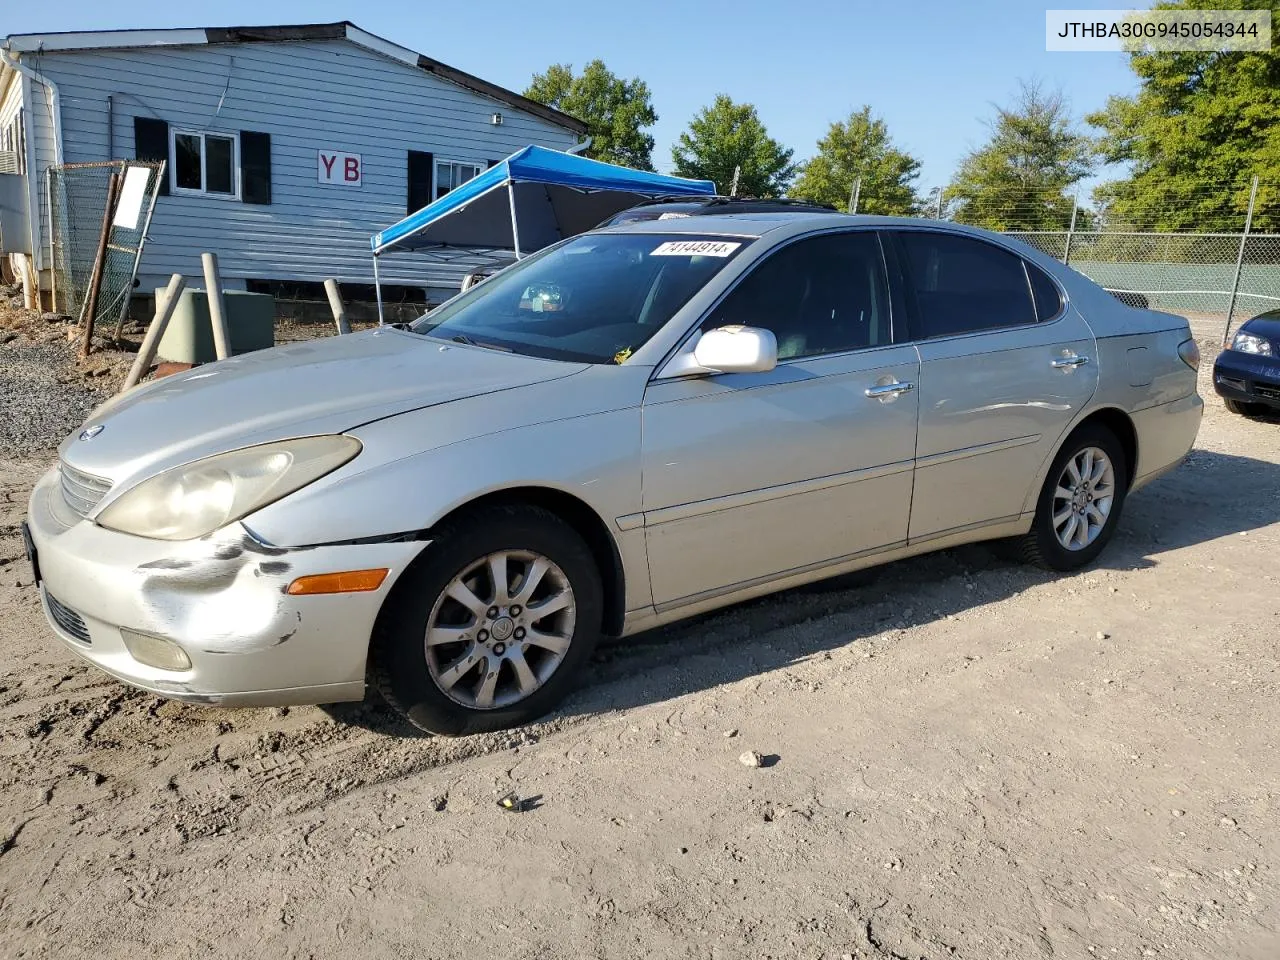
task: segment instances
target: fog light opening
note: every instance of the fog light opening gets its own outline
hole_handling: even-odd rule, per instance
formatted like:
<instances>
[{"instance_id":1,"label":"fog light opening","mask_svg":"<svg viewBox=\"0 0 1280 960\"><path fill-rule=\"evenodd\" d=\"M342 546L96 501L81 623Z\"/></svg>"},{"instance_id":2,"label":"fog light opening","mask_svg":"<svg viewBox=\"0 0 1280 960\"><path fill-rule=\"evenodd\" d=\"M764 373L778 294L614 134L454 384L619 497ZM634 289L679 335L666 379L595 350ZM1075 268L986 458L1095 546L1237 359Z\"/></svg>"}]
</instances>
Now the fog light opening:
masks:
<instances>
[{"instance_id":1,"label":"fog light opening","mask_svg":"<svg viewBox=\"0 0 1280 960\"><path fill-rule=\"evenodd\" d=\"M170 640L121 628L121 635L126 648L133 659L145 665L168 671L185 671L191 668L190 658L178 644Z\"/></svg>"},{"instance_id":2,"label":"fog light opening","mask_svg":"<svg viewBox=\"0 0 1280 960\"><path fill-rule=\"evenodd\" d=\"M293 581L286 590L289 595L310 595L373 591L381 586L389 572L387 568L379 568L303 576Z\"/></svg>"}]
</instances>

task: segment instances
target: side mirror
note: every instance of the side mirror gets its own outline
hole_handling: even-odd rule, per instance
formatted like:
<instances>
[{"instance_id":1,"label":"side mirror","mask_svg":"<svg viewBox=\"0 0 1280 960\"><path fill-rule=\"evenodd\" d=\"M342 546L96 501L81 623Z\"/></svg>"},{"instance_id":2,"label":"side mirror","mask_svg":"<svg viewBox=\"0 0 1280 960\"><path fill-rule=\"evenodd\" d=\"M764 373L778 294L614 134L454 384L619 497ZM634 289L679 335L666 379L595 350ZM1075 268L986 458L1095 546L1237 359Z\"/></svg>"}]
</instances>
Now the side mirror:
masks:
<instances>
[{"instance_id":1,"label":"side mirror","mask_svg":"<svg viewBox=\"0 0 1280 960\"><path fill-rule=\"evenodd\" d=\"M694 349L693 359L697 366L720 373L741 373L766 372L774 369L777 363L777 345L775 335L769 329L739 325L730 325L703 332Z\"/></svg>"}]
</instances>

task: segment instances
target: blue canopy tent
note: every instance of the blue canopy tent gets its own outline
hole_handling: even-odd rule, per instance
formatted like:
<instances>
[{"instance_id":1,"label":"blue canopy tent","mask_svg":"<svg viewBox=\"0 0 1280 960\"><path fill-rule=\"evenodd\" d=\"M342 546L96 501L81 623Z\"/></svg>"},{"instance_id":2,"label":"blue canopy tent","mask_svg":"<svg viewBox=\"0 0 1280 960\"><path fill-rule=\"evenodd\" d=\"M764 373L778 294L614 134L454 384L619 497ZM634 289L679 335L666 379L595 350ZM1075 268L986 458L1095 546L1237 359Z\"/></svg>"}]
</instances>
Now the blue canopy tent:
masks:
<instances>
[{"instance_id":1,"label":"blue canopy tent","mask_svg":"<svg viewBox=\"0 0 1280 960\"><path fill-rule=\"evenodd\" d=\"M380 320L383 312L377 257L392 250L503 254L517 259L567 237L589 230L606 218L645 199L662 196L705 196L717 193L714 182L680 178L635 170L531 145L515 153L455 189L371 238Z\"/></svg>"}]
</instances>

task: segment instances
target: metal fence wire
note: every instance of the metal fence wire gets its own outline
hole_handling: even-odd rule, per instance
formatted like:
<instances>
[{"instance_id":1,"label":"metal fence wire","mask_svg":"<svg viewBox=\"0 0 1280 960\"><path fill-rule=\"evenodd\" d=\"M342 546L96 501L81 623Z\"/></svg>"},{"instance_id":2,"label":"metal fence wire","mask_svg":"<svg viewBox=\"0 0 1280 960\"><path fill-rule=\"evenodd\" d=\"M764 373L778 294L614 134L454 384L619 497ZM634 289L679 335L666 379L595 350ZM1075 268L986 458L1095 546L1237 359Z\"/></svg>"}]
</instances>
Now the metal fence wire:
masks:
<instances>
[{"instance_id":1,"label":"metal fence wire","mask_svg":"<svg viewBox=\"0 0 1280 960\"><path fill-rule=\"evenodd\" d=\"M93 318L96 323L119 323L127 309L158 190L165 167L164 162L126 161L60 165L48 168L48 196L55 305L58 310L80 319L98 251L112 174L121 175L121 196L110 230L102 268L101 281ZM130 167L145 170L145 183L138 201L136 183L132 191L124 189Z\"/></svg>"}]
</instances>

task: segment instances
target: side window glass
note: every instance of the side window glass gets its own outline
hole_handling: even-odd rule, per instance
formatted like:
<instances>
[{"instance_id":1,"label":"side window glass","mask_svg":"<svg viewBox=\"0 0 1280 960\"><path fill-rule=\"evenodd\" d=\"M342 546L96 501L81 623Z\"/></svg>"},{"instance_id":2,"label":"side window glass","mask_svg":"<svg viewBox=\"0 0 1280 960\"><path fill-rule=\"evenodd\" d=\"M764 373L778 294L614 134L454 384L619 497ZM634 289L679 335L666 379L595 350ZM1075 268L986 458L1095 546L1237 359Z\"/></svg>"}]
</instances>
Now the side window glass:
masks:
<instances>
[{"instance_id":1,"label":"side window glass","mask_svg":"<svg viewBox=\"0 0 1280 960\"><path fill-rule=\"evenodd\" d=\"M1036 323L1037 313L1021 258L992 244L961 235L924 231L905 231L898 234L905 261L903 265L907 283L914 295L922 338L944 337L976 331Z\"/></svg>"},{"instance_id":2,"label":"side window glass","mask_svg":"<svg viewBox=\"0 0 1280 960\"><path fill-rule=\"evenodd\" d=\"M1038 320L1043 321L1052 319L1058 315L1062 308L1062 300L1058 289L1046 273L1028 262L1026 268L1030 281Z\"/></svg>"},{"instance_id":3,"label":"side window glass","mask_svg":"<svg viewBox=\"0 0 1280 960\"><path fill-rule=\"evenodd\" d=\"M883 345L891 340L889 300L878 237L870 231L819 236L791 244L760 263L733 291L701 326L703 330L733 324L763 327L775 333L780 360L804 358Z\"/></svg>"}]
</instances>

